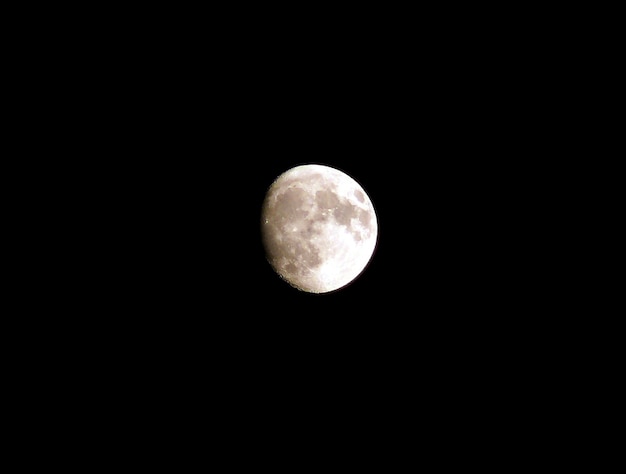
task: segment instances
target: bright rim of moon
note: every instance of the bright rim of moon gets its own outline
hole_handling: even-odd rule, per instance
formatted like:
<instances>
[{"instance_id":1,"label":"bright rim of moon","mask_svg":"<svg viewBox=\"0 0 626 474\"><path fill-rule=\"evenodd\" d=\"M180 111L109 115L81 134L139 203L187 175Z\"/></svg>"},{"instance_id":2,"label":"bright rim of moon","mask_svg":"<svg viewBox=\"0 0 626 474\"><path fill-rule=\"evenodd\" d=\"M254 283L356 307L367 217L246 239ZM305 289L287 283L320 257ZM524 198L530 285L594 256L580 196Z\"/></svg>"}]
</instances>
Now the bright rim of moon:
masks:
<instances>
[{"instance_id":1,"label":"bright rim of moon","mask_svg":"<svg viewBox=\"0 0 626 474\"><path fill-rule=\"evenodd\" d=\"M262 206L261 231L267 259L276 273L289 284L302 291L313 293L323 293L336 290L349 284L361 274L371 259L377 243L378 223L372 202L360 184L342 171L328 166L313 164L295 166L281 174L269 187Z\"/></svg>"}]
</instances>

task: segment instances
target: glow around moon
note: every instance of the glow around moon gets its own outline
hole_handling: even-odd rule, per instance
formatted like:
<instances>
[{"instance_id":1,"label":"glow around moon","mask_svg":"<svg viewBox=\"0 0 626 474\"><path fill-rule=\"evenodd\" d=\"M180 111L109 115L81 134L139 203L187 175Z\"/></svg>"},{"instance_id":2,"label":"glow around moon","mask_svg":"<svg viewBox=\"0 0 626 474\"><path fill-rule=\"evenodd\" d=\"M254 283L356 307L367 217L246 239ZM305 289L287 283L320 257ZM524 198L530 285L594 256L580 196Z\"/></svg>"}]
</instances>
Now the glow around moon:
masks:
<instances>
[{"instance_id":1,"label":"glow around moon","mask_svg":"<svg viewBox=\"0 0 626 474\"><path fill-rule=\"evenodd\" d=\"M360 275L370 261L377 243L378 223L373 204L365 191L357 181L340 170L322 165L308 164L291 168L279 176L269 187L263 203L261 217L261 232L267 259L277 274L288 283L300 290L312 293L325 293L344 287Z\"/></svg>"}]
</instances>

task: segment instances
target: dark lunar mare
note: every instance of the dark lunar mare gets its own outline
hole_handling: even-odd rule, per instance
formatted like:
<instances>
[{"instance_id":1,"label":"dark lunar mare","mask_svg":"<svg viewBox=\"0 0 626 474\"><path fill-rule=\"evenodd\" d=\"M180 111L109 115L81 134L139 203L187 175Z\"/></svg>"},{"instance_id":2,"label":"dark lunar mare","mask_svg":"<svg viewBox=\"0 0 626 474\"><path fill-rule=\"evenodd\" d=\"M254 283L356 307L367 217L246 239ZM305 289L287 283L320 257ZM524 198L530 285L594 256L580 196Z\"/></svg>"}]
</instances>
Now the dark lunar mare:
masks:
<instances>
[{"instance_id":1,"label":"dark lunar mare","mask_svg":"<svg viewBox=\"0 0 626 474\"><path fill-rule=\"evenodd\" d=\"M365 228L369 229L371 218L370 214L332 191L328 190L316 192L316 202L321 209L325 209L332 210L332 214L337 223L346 227L353 236L356 241L361 240L361 235L352 225L352 219L356 218L359 219Z\"/></svg>"}]
</instances>

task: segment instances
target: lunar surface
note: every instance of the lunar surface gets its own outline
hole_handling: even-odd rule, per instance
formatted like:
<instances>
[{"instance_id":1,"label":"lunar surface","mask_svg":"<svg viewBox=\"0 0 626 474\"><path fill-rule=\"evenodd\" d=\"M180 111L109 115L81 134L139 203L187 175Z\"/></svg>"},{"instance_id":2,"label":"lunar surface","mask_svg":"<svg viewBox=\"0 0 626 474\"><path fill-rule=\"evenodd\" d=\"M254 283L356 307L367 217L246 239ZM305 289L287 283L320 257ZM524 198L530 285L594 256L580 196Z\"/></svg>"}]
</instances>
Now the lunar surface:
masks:
<instances>
[{"instance_id":1,"label":"lunar surface","mask_svg":"<svg viewBox=\"0 0 626 474\"><path fill-rule=\"evenodd\" d=\"M261 231L266 257L275 272L290 285L302 291L313 293L324 293L339 289L350 283L362 273L372 257L377 243L378 223L373 204L365 191L357 181L339 169L317 164L308 164L294 167L281 174L269 187L262 206L261 219Z\"/></svg>"}]
</instances>

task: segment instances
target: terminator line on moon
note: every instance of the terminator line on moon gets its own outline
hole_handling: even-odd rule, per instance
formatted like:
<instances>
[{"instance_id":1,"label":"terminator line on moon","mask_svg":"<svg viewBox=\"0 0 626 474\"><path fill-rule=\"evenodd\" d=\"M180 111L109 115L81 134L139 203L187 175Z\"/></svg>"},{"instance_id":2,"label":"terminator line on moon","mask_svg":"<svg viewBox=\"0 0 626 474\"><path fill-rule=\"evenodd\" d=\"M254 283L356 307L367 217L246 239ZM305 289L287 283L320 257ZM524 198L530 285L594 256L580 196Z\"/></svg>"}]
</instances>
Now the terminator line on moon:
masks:
<instances>
[{"instance_id":1,"label":"terminator line on moon","mask_svg":"<svg viewBox=\"0 0 626 474\"><path fill-rule=\"evenodd\" d=\"M325 165L307 164L294 167L281 174L270 186L264 198L261 215L261 233L266 257L275 272L290 285L302 291L313 293L324 293L337 290L349 284L362 273L372 257L377 243L378 225L376 213L369 197L357 181L342 171Z\"/></svg>"}]
</instances>

